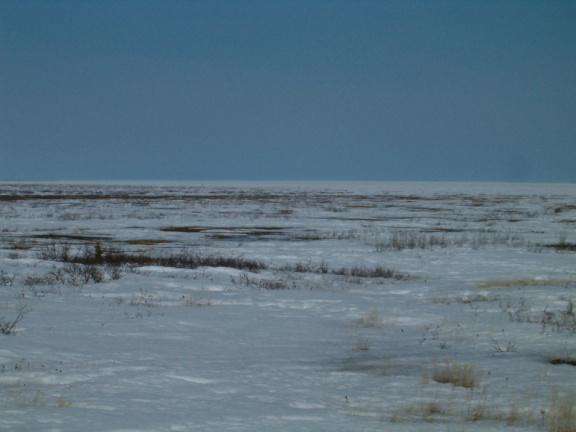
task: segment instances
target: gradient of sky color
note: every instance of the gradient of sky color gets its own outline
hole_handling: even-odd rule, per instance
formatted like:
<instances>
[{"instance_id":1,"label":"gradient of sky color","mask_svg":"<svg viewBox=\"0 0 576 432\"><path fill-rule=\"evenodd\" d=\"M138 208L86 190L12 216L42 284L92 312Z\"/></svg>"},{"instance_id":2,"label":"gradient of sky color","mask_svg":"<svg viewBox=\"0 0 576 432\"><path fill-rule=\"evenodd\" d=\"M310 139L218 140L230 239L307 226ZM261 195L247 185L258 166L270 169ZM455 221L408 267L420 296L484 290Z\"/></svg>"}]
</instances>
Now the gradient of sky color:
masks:
<instances>
[{"instance_id":1,"label":"gradient of sky color","mask_svg":"<svg viewBox=\"0 0 576 432\"><path fill-rule=\"evenodd\" d=\"M302 180L371 180L576 182L576 1L496 0L385 0L377 1L263 0L227 1L133 0L0 0L0 179L31 179Z\"/></svg>"}]
</instances>

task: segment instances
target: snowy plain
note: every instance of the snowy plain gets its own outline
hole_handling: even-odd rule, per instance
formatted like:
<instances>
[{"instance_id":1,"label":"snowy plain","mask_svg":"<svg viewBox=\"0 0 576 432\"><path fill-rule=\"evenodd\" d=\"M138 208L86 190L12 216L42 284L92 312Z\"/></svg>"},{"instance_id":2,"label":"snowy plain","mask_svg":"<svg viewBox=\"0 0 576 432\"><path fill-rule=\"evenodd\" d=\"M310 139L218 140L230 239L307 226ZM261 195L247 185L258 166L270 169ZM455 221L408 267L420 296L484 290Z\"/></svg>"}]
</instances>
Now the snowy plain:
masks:
<instances>
[{"instance_id":1,"label":"snowy plain","mask_svg":"<svg viewBox=\"0 0 576 432\"><path fill-rule=\"evenodd\" d=\"M267 182L0 182L0 327L5 330L22 313L12 332L0 335L0 430L15 431L532 431L557 430L558 407L572 402L576 389L576 309L576 185L543 184ZM77 274L89 266L72 262L73 258L98 248L131 256L164 257L228 257L240 265L244 259L262 264L261 268L237 265L168 266L169 260L132 263L95 262L95 279ZM458 383L452 376L467 372L471 381ZM70 261L62 259L63 248L69 248Z\"/></svg>"}]
</instances>

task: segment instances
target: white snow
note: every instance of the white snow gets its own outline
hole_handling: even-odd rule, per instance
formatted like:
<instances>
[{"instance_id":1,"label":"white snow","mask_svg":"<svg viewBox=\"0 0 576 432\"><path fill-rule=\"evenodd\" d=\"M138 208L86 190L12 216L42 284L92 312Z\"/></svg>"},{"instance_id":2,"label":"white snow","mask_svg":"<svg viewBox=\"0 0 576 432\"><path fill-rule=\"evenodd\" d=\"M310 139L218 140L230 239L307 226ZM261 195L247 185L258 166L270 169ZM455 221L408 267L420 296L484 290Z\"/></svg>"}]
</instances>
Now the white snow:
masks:
<instances>
[{"instance_id":1,"label":"white snow","mask_svg":"<svg viewBox=\"0 0 576 432\"><path fill-rule=\"evenodd\" d=\"M533 184L230 182L0 182L0 324L14 319L24 304L29 311L15 327L15 334L0 335L0 431L407 431L548 430L553 397L564 399L576 393L575 365L550 363L551 359L576 360L576 321L570 307L576 300L576 252L545 246L576 243L576 185ZM74 251L99 239L104 246L162 257L187 252L211 256L240 257L267 263L267 270L251 271L226 267L175 268L158 265L124 266L119 280L107 275L104 283L66 284L45 279L66 265L43 258L42 252L50 242L69 241ZM474 367L478 385L472 389L434 381L434 371L448 363ZM446 245L398 250L382 247L394 232L416 233L418 237L444 236ZM323 265L331 270L389 268L407 275L403 280L292 270L296 264L316 269Z\"/></svg>"}]
</instances>

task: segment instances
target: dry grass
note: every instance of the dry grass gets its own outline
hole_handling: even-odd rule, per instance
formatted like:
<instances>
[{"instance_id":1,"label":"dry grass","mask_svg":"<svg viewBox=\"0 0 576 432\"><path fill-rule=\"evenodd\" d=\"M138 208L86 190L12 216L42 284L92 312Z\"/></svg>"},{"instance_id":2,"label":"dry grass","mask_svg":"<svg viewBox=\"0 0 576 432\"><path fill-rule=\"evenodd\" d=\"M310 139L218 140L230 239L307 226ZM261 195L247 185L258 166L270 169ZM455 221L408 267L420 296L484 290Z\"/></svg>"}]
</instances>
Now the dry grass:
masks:
<instances>
[{"instance_id":1,"label":"dry grass","mask_svg":"<svg viewBox=\"0 0 576 432\"><path fill-rule=\"evenodd\" d=\"M507 409L489 400L487 395L482 400L471 401L471 394L463 400L457 399L452 395L446 398L439 397L420 399L408 404L404 404L395 410L389 419L390 423L400 423L415 422L440 423L449 421L466 422L505 422L506 426L512 426L516 427L534 424L536 410L521 410L517 402L512 401Z\"/></svg>"},{"instance_id":2,"label":"dry grass","mask_svg":"<svg viewBox=\"0 0 576 432\"><path fill-rule=\"evenodd\" d=\"M480 377L478 373L476 372L474 363L462 364L456 361L447 361L442 364L435 363L434 365L432 379L439 383L450 383L454 386L469 388L474 388L479 386Z\"/></svg>"},{"instance_id":3,"label":"dry grass","mask_svg":"<svg viewBox=\"0 0 576 432\"><path fill-rule=\"evenodd\" d=\"M450 418L465 422L504 422L506 426L517 427L532 425L539 421L537 417L539 411L543 422L542 426L546 425L547 432L576 432L576 398L574 394L559 396L556 392L552 398L551 406L546 410L538 410L534 407L521 409L526 403L519 400L512 400L506 408L493 401L486 395L480 400L472 400L472 393L462 401L452 396L445 399L439 397L420 399L407 404L403 404L395 410L389 420L393 423L418 422L444 422Z\"/></svg>"},{"instance_id":4,"label":"dry grass","mask_svg":"<svg viewBox=\"0 0 576 432\"><path fill-rule=\"evenodd\" d=\"M44 246L40 255L41 259L50 260L87 266L122 266L126 265L135 266L144 266L153 265L167 267L194 269L200 267L224 267L241 269L255 272L267 268L267 264L259 261L242 257L231 257L215 255L205 255L195 251L183 250L180 254L162 255L146 251L132 252L105 245L98 241L94 243L87 243L78 248L66 242L54 242Z\"/></svg>"},{"instance_id":5,"label":"dry grass","mask_svg":"<svg viewBox=\"0 0 576 432\"><path fill-rule=\"evenodd\" d=\"M377 267L371 268L364 266L357 266L350 268L345 268L335 269L330 272L337 275L360 278L378 278L402 280L410 278L407 274L402 273L395 270L391 269L378 265Z\"/></svg>"},{"instance_id":6,"label":"dry grass","mask_svg":"<svg viewBox=\"0 0 576 432\"><path fill-rule=\"evenodd\" d=\"M392 423L402 423L416 421L432 422L442 420L451 415L451 406L449 401L440 400L436 399L426 399L416 401L406 406L401 407L393 413L389 421Z\"/></svg>"},{"instance_id":7,"label":"dry grass","mask_svg":"<svg viewBox=\"0 0 576 432\"><path fill-rule=\"evenodd\" d=\"M549 410L546 414L546 417L548 425L548 432L576 432L576 398L573 394L565 395L561 397L554 393L552 400L552 404Z\"/></svg>"},{"instance_id":8,"label":"dry grass","mask_svg":"<svg viewBox=\"0 0 576 432\"><path fill-rule=\"evenodd\" d=\"M535 419L534 416L534 411L524 411L520 409L518 403L513 401L510 404L507 410L501 408L501 406L489 401L487 398L468 405L464 413L464 420L473 422L480 421L488 421L505 422L507 426L520 426L533 424Z\"/></svg>"},{"instance_id":9,"label":"dry grass","mask_svg":"<svg viewBox=\"0 0 576 432\"><path fill-rule=\"evenodd\" d=\"M293 265L288 264L278 268L278 270L290 272L305 273L330 274L354 278L377 278L401 280L406 280L411 278L410 275L379 265L374 267L370 267L359 265L349 268L342 267L340 268L332 268L325 261L318 264L313 264L310 262L299 262Z\"/></svg>"},{"instance_id":10,"label":"dry grass","mask_svg":"<svg viewBox=\"0 0 576 432\"><path fill-rule=\"evenodd\" d=\"M395 251L399 251L407 249L431 249L437 247L448 247L448 242L444 234L432 234L415 231L403 230L391 231L387 239L378 239L375 244L376 251L380 252L392 250Z\"/></svg>"},{"instance_id":11,"label":"dry grass","mask_svg":"<svg viewBox=\"0 0 576 432\"><path fill-rule=\"evenodd\" d=\"M355 320L355 324L360 327L369 328L381 328L383 325L381 312L376 309L372 309L372 310L364 314Z\"/></svg>"},{"instance_id":12,"label":"dry grass","mask_svg":"<svg viewBox=\"0 0 576 432\"><path fill-rule=\"evenodd\" d=\"M73 401L65 399L61 397L60 397L56 399L56 407L61 408L70 408L74 407L74 405Z\"/></svg>"}]
</instances>

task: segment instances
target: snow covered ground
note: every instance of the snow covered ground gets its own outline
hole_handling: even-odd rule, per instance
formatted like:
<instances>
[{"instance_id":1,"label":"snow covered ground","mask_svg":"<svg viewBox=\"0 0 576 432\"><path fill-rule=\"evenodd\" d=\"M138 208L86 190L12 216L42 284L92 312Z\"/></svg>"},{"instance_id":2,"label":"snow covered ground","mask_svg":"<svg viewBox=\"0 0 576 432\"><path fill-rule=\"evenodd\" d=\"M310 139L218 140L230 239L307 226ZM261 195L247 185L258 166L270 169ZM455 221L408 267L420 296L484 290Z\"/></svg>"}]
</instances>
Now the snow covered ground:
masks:
<instances>
[{"instance_id":1,"label":"snow covered ground","mask_svg":"<svg viewBox=\"0 0 576 432\"><path fill-rule=\"evenodd\" d=\"M575 409L576 319L576 185L406 183L58 182L46 183L0 182L0 329L10 334L0 334L0 430L17 431L508 431L575 430L568 413ZM182 258L191 257L231 258L228 265L183 266ZM149 257L147 262L109 262L112 257ZM242 259L258 263L264 268L242 267ZM93 264L78 261L92 253ZM560 420L568 421L568 429L561 429Z\"/></svg>"}]
</instances>

